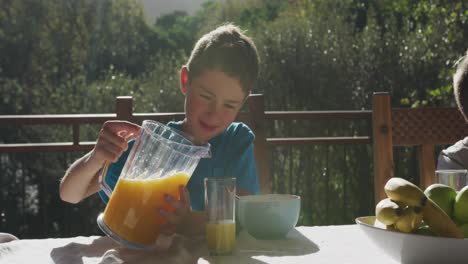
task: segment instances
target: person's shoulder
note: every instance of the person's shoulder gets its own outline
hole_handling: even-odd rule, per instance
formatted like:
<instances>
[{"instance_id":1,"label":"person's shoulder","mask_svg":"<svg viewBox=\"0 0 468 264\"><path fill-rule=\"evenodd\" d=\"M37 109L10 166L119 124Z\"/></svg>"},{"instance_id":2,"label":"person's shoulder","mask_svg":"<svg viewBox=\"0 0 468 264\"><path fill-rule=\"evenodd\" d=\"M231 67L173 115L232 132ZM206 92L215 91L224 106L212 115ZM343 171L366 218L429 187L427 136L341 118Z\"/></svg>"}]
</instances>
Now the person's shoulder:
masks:
<instances>
[{"instance_id":1,"label":"person's shoulder","mask_svg":"<svg viewBox=\"0 0 468 264\"><path fill-rule=\"evenodd\" d=\"M445 154L450 156L451 155L455 155L461 153L462 153L467 156L468 152L468 137L465 137L442 151Z\"/></svg>"},{"instance_id":2,"label":"person's shoulder","mask_svg":"<svg viewBox=\"0 0 468 264\"><path fill-rule=\"evenodd\" d=\"M437 165L437 169L461 169L468 168L468 136L463 139L458 141L452 145L447 148L442 150L439 154Z\"/></svg>"},{"instance_id":3,"label":"person's shoulder","mask_svg":"<svg viewBox=\"0 0 468 264\"><path fill-rule=\"evenodd\" d=\"M254 133L250 128L249 126L244 123L240 122L233 122L226 130L226 136L230 137L241 138L245 138L251 141L253 141L255 137Z\"/></svg>"}]
</instances>

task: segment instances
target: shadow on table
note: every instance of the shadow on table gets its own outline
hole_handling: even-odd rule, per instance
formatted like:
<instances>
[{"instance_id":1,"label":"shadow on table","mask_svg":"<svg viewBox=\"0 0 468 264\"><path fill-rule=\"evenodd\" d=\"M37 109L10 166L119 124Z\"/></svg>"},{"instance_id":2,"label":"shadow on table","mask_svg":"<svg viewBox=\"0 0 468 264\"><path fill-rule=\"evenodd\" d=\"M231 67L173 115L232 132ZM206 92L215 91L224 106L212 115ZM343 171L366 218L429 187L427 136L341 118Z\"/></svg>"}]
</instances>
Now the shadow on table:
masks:
<instances>
[{"instance_id":1,"label":"shadow on table","mask_svg":"<svg viewBox=\"0 0 468 264\"><path fill-rule=\"evenodd\" d=\"M93 240L92 244L84 244L73 242L66 245L62 247L55 248L51 251L50 255L53 260L55 264L83 264L83 257L94 257L99 258L108 250L115 247L116 245L113 241L106 237L100 237Z\"/></svg>"},{"instance_id":2,"label":"shadow on table","mask_svg":"<svg viewBox=\"0 0 468 264\"><path fill-rule=\"evenodd\" d=\"M51 257L55 264L84 264L83 258L96 258L95 263L104 264L114 264L118 263L133 264L151 264L162 263L166 264L171 263L179 264L196 263L196 258L191 251L196 249L197 245L204 244L195 239L191 240L180 236L175 236L172 245L166 251L146 251L123 248L115 243L107 237L101 237L96 239L90 244L84 244L73 242L62 247L54 248L51 252Z\"/></svg>"},{"instance_id":3,"label":"shadow on table","mask_svg":"<svg viewBox=\"0 0 468 264\"><path fill-rule=\"evenodd\" d=\"M249 235L246 231L241 232L237 238L237 247L232 256L216 257L211 256L200 259L198 263L238 263L261 264L267 263L256 258L262 256L271 257L275 257L298 256L311 254L320 251L319 247L313 242L296 230L295 229L288 233L286 239L276 240L258 240ZM205 251L203 255L209 255Z\"/></svg>"}]
</instances>

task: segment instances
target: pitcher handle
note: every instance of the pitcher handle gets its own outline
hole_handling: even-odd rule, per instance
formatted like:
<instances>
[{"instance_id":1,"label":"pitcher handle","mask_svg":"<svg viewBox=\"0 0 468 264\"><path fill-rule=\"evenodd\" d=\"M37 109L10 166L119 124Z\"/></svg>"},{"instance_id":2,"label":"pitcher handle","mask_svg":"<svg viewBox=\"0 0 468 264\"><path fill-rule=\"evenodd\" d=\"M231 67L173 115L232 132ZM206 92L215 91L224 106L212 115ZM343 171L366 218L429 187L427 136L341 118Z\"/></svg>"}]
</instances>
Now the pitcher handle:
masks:
<instances>
[{"instance_id":1,"label":"pitcher handle","mask_svg":"<svg viewBox=\"0 0 468 264\"><path fill-rule=\"evenodd\" d=\"M110 200L110 198L113 189L107 184L106 179L107 172L110 164L109 161L105 161L105 162L101 171L101 173L99 177L99 184L101 188ZM135 133L128 133L127 135L127 131L121 131L117 133L119 136L124 137L124 139L128 142L133 138L134 134Z\"/></svg>"},{"instance_id":2,"label":"pitcher handle","mask_svg":"<svg viewBox=\"0 0 468 264\"><path fill-rule=\"evenodd\" d=\"M106 182L105 178L109 167L109 163L110 162L106 161L101 171L101 173L99 177L99 184L101 188L108 197L109 199L112 193L112 190Z\"/></svg>"}]
</instances>

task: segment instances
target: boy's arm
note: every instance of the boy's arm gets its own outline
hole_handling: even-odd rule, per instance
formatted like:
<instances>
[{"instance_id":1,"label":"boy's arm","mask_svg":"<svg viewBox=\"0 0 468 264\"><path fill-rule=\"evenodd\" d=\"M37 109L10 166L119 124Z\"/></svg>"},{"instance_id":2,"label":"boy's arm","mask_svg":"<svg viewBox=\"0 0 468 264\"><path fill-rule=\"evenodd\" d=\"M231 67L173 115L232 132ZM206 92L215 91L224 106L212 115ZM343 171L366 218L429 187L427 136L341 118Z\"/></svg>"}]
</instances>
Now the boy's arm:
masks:
<instances>
[{"instance_id":1,"label":"boy's arm","mask_svg":"<svg viewBox=\"0 0 468 264\"><path fill-rule=\"evenodd\" d=\"M176 212L171 213L164 210L160 211L161 216L165 218L170 223L175 226L175 231L180 234L188 236L196 236L205 234L206 218L206 211L196 211L190 210L190 202L188 193L185 187L180 188L181 197L181 201L169 195L165 197L170 206L176 209ZM241 196L244 195L248 195L253 194L248 191L240 189L237 193Z\"/></svg>"},{"instance_id":2,"label":"boy's arm","mask_svg":"<svg viewBox=\"0 0 468 264\"><path fill-rule=\"evenodd\" d=\"M60 183L60 196L62 200L71 203L77 203L89 196L99 191L98 176L99 171L104 162L100 162L93 158L93 151L91 151L73 163L66 172Z\"/></svg>"},{"instance_id":3,"label":"boy's arm","mask_svg":"<svg viewBox=\"0 0 468 264\"><path fill-rule=\"evenodd\" d=\"M187 236L196 236L203 235L205 234L206 216L205 211L190 211L188 217L184 218L184 221L180 224L179 224L177 229L176 231L181 234L183 234Z\"/></svg>"},{"instance_id":4,"label":"boy's arm","mask_svg":"<svg viewBox=\"0 0 468 264\"><path fill-rule=\"evenodd\" d=\"M185 186L181 185L180 184L179 189L180 200L175 197L168 194L164 195L166 203L175 210L172 212L168 211L162 208L156 208L159 212L160 216L166 219L167 223L162 232L171 233L175 232L187 236L196 236L204 234L205 231L206 217L205 211L195 211L191 210L190 201L190 197L188 191Z\"/></svg>"},{"instance_id":5,"label":"boy's arm","mask_svg":"<svg viewBox=\"0 0 468 264\"><path fill-rule=\"evenodd\" d=\"M205 234L206 220L206 212L204 211L191 211L190 210L189 215L186 219L185 217L184 223L180 224L179 227L181 227L177 231L182 234L189 236L194 236L203 235ZM242 189L238 189L236 193L240 196L249 195L254 194L250 192Z\"/></svg>"},{"instance_id":6,"label":"boy's arm","mask_svg":"<svg viewBox=\"0 0 468 264\"><path fill-rule=\"evenodd\" d=\"M72 203L78 203L83 199L99 191L98 174L105 162L115 162L128 147L128 140L136 137L140 129L139 125L124 121L106 121L103 125L101 130L94 149L73 163L66 172L60 184L60 196L62 200Z\"/></svg>"},{"instance_id":7,"label":"boy's arm","mask_svg":"<svg viewBox=\"0 0 468 264\"><path fill-rule=\"evenodd\" d=\"M240 188L238 188L236 192L237 195L240 196L253 195L254 193L248 191Z\"/></svg>"}]
</instances>

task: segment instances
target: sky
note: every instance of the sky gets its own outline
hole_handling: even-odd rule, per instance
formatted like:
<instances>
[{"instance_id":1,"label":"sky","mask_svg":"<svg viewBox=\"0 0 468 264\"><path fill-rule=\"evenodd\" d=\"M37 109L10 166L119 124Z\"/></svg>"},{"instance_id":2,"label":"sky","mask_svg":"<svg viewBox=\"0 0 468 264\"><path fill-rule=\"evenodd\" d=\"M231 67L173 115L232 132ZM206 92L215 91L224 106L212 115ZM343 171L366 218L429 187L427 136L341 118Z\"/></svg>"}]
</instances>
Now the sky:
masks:
<instances>
[{"instance_id":1,"label":"sky","mask_svg":"<svg viewBox=\"0 0 468 264\"><path fill-rule=\"evenodd\" d=\"M185 11L190 14L194 14L200 7L205 0L139 0L143 5L145 10L145 14L149 22L153 23L155 19L162 14L166 14L170 13L174 11Z\"/></svg>"}]
</instances>

